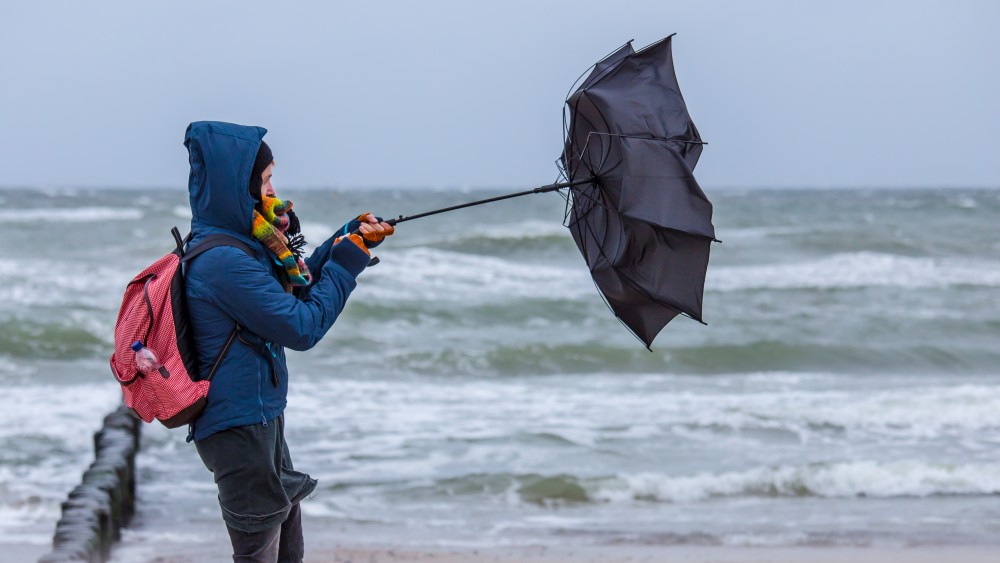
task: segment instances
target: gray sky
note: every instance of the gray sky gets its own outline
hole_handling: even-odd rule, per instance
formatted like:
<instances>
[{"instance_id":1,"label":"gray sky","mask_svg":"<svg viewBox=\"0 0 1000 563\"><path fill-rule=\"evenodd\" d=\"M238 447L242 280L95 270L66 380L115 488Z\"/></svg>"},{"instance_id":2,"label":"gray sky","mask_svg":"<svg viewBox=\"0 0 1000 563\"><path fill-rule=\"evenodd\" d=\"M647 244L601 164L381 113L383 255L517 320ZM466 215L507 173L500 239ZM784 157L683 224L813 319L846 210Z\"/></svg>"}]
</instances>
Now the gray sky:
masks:
<instances>
[{"instance_id":1,"label":"gray sky","mask_svg":"<svg viewBox=\"0 0 1000 563\"><path fill-rule=\"evenodd\" d=\"M1000 1L745 2L641 0L353 2L133 1L125 2L4 2L0 28L0 186L184 186L187 179L187 157L181 142L189 121L208 119L263 125L278 162L276 186L397 187L532 187L556 179L554 161L561 149L561 106L570 84L592 63L630 38L638 48L676 31L674 54L679 80L694 121L709 144L695 173L704 186L1000 186Z\"/></svg>"}]
</instances>

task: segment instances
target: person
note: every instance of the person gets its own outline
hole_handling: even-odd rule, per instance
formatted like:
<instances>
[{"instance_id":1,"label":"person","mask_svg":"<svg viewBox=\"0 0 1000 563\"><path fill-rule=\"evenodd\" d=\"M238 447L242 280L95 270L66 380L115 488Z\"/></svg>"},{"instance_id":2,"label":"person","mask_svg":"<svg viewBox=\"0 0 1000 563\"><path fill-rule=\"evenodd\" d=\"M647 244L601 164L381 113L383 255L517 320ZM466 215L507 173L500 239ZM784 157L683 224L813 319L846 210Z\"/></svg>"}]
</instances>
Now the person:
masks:
<instances>
[{"instance_id":1,"label":"person","mask_svg":"<svg viewBox=\"0 0 1000 563\"><path fill-rule=\"evenodd\" d=\"M212 379L204 411L191 426L189 438L217 484L222 515L229 534L235 562L301 562L305 554L299 502L314 490L318 481L294 468L284 436L284 411L289 380L284 348L301 351L314 347L333 325L370 259L369 250L394 232L392 226L364 213L302 259L303 240L291 202L278 199L272 180L275 163L269 146L263 140L266 129L219 122L194 122L184 135L190 163L189 188L193 234L189 248L208 236L222 233L240 240L256 252L256 259L234 245L211 248L187 265L185 294L201 373L205 373L232 335L236 336Z\"/></svg>"}]
</instances>

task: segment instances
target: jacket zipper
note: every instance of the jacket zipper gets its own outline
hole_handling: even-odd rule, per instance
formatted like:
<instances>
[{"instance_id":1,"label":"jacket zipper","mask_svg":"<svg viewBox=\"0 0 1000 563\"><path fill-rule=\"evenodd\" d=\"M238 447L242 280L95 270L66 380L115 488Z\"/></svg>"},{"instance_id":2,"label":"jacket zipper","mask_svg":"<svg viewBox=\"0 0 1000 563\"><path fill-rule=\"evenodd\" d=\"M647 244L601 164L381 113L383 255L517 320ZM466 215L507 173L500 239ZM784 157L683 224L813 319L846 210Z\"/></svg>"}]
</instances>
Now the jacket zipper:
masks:
<instances>
[{"instance_id":1,"label":"jacket zipper","mask_svg":"<svg viewBox=\"0 0 1000 563\"><path fill-rule=\"evenodd\" d=\"M274 387L279 387L279 382L277 368L277 353L273 350L271 346L272 342L265 342L265 346L267 351L270 355L269 363L271 368L271 381Z\"/></svg>"},{"instance_id":2,"label":"jacket zipper","mask_svg":"<svg viewBox=\"0 0 1000 563\"><path fill-rule=\"evenodd\" d=\"M260 408L260 413L262 421L263 426L267 428L268 424L264 414L264 406L262 398L262 384L263 374L261 368L261 363L260 358L256 358L256 363L258 367L258 376L257 381L258 389L258 393L257 397Z\"/></svg>"}]
</instances>

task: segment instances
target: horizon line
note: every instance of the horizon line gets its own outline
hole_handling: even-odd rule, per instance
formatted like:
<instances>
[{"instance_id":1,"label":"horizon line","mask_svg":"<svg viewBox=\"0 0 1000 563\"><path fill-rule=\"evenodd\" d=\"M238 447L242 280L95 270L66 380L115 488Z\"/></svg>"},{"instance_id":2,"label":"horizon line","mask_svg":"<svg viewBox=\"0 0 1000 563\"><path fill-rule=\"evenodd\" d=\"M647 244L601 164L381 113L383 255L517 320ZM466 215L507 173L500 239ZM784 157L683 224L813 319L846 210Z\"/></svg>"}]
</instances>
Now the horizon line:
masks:
<instances>
[{"instance_id":1,"label":"horizon line","mask_svg":"<svg viewBox=\"0 0 1000 563\"><path fill-rule=\"evenodd\" d=\"M707 190L731 191L742 190L754 191L777 190L959 190L991 190L1000 189L1000 184L942 184L938 185L924 184L920 185L894 184L867 184L839 185L831 184L797 185L786 184L780 185L721 185L701 187ZM459 185L437 186L432 185L384 186L371 185L365 186L337 185L307 185L303 186L288 186L281 188L293 191L337 191L352 190L375 191L455 191L460 192L485 191L505 191L531 188L523 185L491 186L465 186ZM178 185L174 186L161 184L135 185L59 184L23 185L0 185L0 191L30 190L35 191L60 190L135 191L169 190L186 191L187 185Z\"/></svg>"}]
</instances>

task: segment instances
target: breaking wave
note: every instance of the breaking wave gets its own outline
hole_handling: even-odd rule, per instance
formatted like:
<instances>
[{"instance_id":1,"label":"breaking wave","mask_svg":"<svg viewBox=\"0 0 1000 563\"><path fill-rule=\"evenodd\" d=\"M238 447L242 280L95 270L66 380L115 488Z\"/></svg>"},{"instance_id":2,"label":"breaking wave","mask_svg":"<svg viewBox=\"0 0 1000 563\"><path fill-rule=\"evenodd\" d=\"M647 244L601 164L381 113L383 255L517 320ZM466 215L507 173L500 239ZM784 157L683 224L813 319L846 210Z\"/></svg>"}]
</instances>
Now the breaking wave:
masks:
<instances>
[{"instance_id":1,"label":"breaking wave","mask_svg":"<svg viewBox=\"0 0 1000 563\"><path fill-rule=\"evenodd\" d=\"M128 220L138 220L144 218L144 212L137 208L76 207L78 208L42 208L11 210L0 210L0 221L8 223L33 223L43 221L49 221L62 223L71 222L79 223Z\"/></svg>"},{"instance_id":2,"label":"breaking wave","mask_svg":"<svg viewBox=\"0 0 1000 563\"><path fill-rule=\"evenodd\" d=\"M438 480L432 484L401 489L406 495L487 496L508 501L541 504L654 502L661 503L692 503L718 498L755 497L881 498L922 497L949 495L1000 495L1000 464L945 465L917 461L879 462L860 461L839 463L823 463L799 466L760 467L742 471L685 475L670 475L659 473L638 473L599 477L582 477L566 474L551 475L498 473L492 474L473 474Z\"/></svg>"},{"instance_id":3,"label":"breaking wave","mask_svg":"<svg viewBox=\"0 0 1000 563\"><path fill-rule=\"evenodd\" d=\"M905 289L938 288L961 286L1000 287L1000 262L952 260L923 257L911 257L869 252L839 253L823 259L793 263L753 266L720 266L709 270L706 289L720 291L733 291L757 289L830 289L876 287L897 287Z\"/></svg>"},{"instance_id":4,"label":"breaking wave","mask_svg":"<svg viewBox=\"0 0 1000 563\"><path fill-rule=\"evenodd\" d=\"M857 462L759 468L739 472L707 473L688 476L673 476L651 473L624 475L585 483L590 498L601 501L616 502L633 500L667 502L691 502L716 497L751 496L780 497L798 497L809 496L829 498L872 497L924 497L938 495L1000 495L1000 464L945 465L916 461L904 461L884 463L861 461Z\"/></svg>"}]
</instances>

